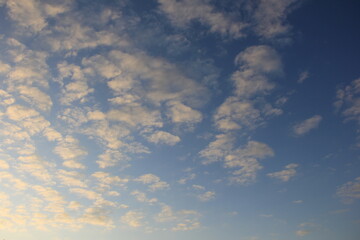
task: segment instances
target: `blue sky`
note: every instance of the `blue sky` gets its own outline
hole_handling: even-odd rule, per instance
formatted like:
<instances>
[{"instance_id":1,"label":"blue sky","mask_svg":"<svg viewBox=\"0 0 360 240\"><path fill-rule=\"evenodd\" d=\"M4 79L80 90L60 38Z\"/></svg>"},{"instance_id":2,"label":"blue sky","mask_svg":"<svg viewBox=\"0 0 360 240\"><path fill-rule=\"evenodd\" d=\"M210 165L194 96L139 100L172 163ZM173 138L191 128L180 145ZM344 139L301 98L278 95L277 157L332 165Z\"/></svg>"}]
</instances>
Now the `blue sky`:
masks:
<instances>
[{"instance_id":1,"label":"blue sky","mask_svg":"<svg viewBox=\"0 0 360 240\"><path fill-rule=\"evenodd\" d=\"M289 239L356 240L360 234L360 177L359 173L360 123L360 5L358 1L270 0L120 0L116 1L50 0L0 0L0 238L8 240L32 239L63 240L125 239L130 240L195 239L222 240L284 240Z\"/></svg>"}]
</instances>

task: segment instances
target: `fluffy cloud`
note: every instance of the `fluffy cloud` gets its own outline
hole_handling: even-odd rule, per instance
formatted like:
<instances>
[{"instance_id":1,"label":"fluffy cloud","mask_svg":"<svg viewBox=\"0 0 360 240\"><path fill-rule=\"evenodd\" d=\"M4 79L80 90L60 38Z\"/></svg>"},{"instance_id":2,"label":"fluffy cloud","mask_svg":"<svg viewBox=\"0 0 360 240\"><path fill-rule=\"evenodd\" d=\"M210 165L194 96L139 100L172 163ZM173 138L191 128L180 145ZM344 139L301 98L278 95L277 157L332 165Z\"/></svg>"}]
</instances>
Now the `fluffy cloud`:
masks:
<instances>
[{"instance_id":1,"label":"fluffy cloud","mask_svg":"<svg viewBox=\"0 0 360 240\"><path fill-rule=\"evenodd\" d=\"M274 154L273 150L267 145L263 143L254 141L249 141L246 146L237 149L227 155L224 160L225 160L224 164L226 168L236 168L240 167L241 168L232 172L233 176L229 179L236 183L243 184L247 184L255 181L256 177L258 171L262 169L262 167L258 161L264 158L273 156Z\"/></svg>"},{"instance_id":2,"label":"fluffy cloud","mask_svg":"<svg viewBox=\"0 0 360 240\"><path fill-rule=\"evenodd\" d=\"M144 219L144 215L142 212L138 211L128 211L126 214L121 217L121 221L125 224L131 227L136 228L142 226L144 223L141 221Z\"/></svg>"},{"instance_id":3,"label":"fluffy cloud","mask_svg":"<svg viewBox=\"0 0 360 240\"><path fill-rule=\"evenodd\" d=\"M342 198L345 203L351 203L355 200L360 199L360 177L359 177L352 181L350 181L341 186L337 189L336 194L341 198Z\"/></svg>"},{"instance_id":4,"label":"fluffy cloud","mask_svg":"<svg viewBox=\"0 0 360 240\"><path fill-rule=\"evenodd\" d=\"M152 142L157 144L162 143L160 144L174 145L180 141L180 138L177 136L171 134L167 132L162 131L158 131L152 134L147 138L149 142Z\"/></svg>"},{"instance_id":5,"label":"fluffy cloud","mask_svg":"<svg viewBox=\"0 0 360 240\"><path fill-rule=\"evenodd\" d=\"M209 201L215 198L215 192L211 191L208 191L204 193L198 195L197 197L200 201L205 202Z\"/></svg>"},{"instance_id":6,"label":"fluffy cloud","mask_svg":"<svg viewBox=\"0 0 360 240\"><path fill-rule=\"evenodd\" d=\"M201 121L202 119L202 115L200 112L193 109L185 105L180 102L173 101L168 103L169 108L168 113L168 115L174 123L197 123Z\"/></svg>"},{"instance_id":7,"label":"fluffy cloud","mask_svg":"<svg viewBox=\"0 0 360 240\"><path fill-rule=\"evenodd\" d=\"M217 110L214 116L214 120L217 127L223 131L228 131L237 130L246 127L252 129L263 123L264 119L273 115L279 115L282 113L281 109L274 108L271 104L263 101L259 101L258 98L263 98L276 86L270 81L269 76L281 74L282 70L282 65L281 60L277 52L271 47L263 45L248 47L236 56L235 60L235 64L239 66L239 69L233 73L231 78L235 86L234 96L227 97Z\"/></svg>"},{"instance_id":8,"label":"fluffy cloud","mask_svg":"<svg viewBox=\"0 0 360 240\"><path fill-rule=\"evenodd\" d=\"M161 181L159 177L153 174L145 174L135 179L135 181L141 182L144 184L148 184L148 187L149 191L153 191L167 189L169 188L169 184L163 181Z\"/></svg>"},{"instance_id":9,"label":"fluffy cloud","mask_svg":"<svg viewBox=\"0 0 360 240\"><path fill-rule=\"evenodd\" d=\"M203 163L207 164L216 161L223 161L224 167L233 169L234 168L239 168L239 169L232 171L232 175L229 179L233 182L241 184L247 184L253 182L255 179L258 171L263 169L258 160L273 156L274 154L273 150L267 145L263 143L255 141L249 141L246 145L242 147L234 148L234 141L236 140L228 135L222 134L223 135L218 135L216 140L210 143L209 146L200 152L200 156L207 158Z\"/></svg>"},{"instance_id":10,"label":"fluffy cloud","mask_svg":"<svg viewBox=\"0 0 360 240\"><path fill-rule=\"evenodd\" d=\"M135 197L137 201L142 202L148 203L151 204L158 202L158 199L156 198L147 198L146 194L137 190L136 190L132 192L131 191L131 195L133 195Z\"/></svg>"},{"instance_id":11,"label":"fluffy cloud","mask_svg":"<svg viewBox=\"0 0 360 240\"><path fill-rule=\"evenodd\" d=\"M290 25L286 24L285 20L287 16L291 11L292 7L295 3L299 2L299 0L261 0L258 5L254 13L254 21L255 25L254 29L257 34L262 37L267 38L273 38L279 35L283 35L290 30Z\"/></svg>"},{"instance_id":12,"label":"fluffy cloud","mask_svg":"<svg viewBox=\"0 0 360 240\"><path fill-rule=\"evenodd\" d=\"M17 22L19 26L26 27L30 29L35 32L39 32L40 31L47 26L47 22L46 18L55 16L68 10L68 1L64 1L61 3L53 4L55 3L48 3L36 0L7 0L6 4L9 9L9 14L11 18Z\"/></svg>"},{"instance_id":13,"label":"fluffy cloud","mask_svg":"<svg viewBox=\"0 0 360 240\"><path fill-rule=\"evenodd\" d=\"M228 16L222 12L216 11L215 7L211 5L207 2L202 0L183 0L179 1L173 0L158 0L160 4L160 8L171 20L175 25L183 27L190 24L192 21L196 20L209 27L211 32L218 33L222 35L228 35L232 37L238 38L243 36L242 30L247 25L240 22L232 19Z\"/></svg>"},{"instance_id":14,"label":"fluffy cloud","mask_svg":"<svg viewBox=\"0 0 360 240\"><path fill-rule=\"evenodd\" d=\"M345 118L347 120L356 120L360 125L360 78L353 81L348 85L341 89L337 89L337 97L336 95L337 100L334 104L337 110L342 110L342 114Z\"/></svg>"},{"instance_id":15,"label":"fluffy cloud","mask_svg":"<svg viewBox=\"0 0 360 240\"><path fill-rule=\"evenodd\" d=\"M308 235L310 232L306 230L299 230L295 232L296 235L302 237Z\"/></svg>"},{"instance_id":16,"label":"fluffy cloud","mask_svg":"<svg viewBox=\"0 0 360 240\"><path fill-rule=\"evenodd\" d=\"M296 169L298 166L298 164L290 164L286 166L285 165L285 169L280 171L267 174L269 177L276 178L284 182L286 182L290 180L290 179L296 175Z\"/></svg>"},{"instance_id":17,"label":"fluffy cloud","mask_svg":"<svg viewBox=\"0 0 360 240\"><path fill-rule=\"evenodd\" d=\"M311 130L317 128L319 125L322 119L323 118L319 115L314 115L314 116L307 119L297 124L293 127L293 130L296 135L300 136L305 134Z\"/></svg>"}]
</instances>

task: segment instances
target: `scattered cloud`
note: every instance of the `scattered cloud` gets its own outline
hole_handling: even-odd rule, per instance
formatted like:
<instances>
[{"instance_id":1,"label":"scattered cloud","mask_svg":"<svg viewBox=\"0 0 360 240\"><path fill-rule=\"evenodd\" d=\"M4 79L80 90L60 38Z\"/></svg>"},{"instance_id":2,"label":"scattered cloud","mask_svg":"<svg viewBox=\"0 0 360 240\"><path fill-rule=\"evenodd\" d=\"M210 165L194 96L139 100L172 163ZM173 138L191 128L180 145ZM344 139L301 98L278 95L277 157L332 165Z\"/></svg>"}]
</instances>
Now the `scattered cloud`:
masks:
<instances>
[{"instance_id":1,"label":"scattered cloud","mask_svg":"<svg viewBox=\"0 0 360 240\"><path fill-rule=\"evenodd\" d=\"M322 120L322 117L319 115L314 115L314 116L307 119L295 125L293 128L294 133L298 136L304 135L313 129L317 128Z\"/></svg>"},{"instance_id":2,"label":"scattered cloud","mask_svg":"<svg viewBox=\"0 0 360 240\"><path fill-rule=\"evenodd\" d=\"M159 177L153 174L145 174L141 176L134 180L148 185L148 190L151 191L155 191L160 190L169 189L169 184L163 181L161 181Z\"/></svg>"},{"instance_id":3,"label":"scattered cloud","mask_svg":"<svg viewBox=\"0 0 360 240\"><path fill-rule=\"evenodd\" d=\"M301 84L302 83L307 79L309 78L309 73L308 71L305 71L301 72L297 81L297 82Z\"/></svg>"},{"instance_id":4,"label":"scattered cloud","mask_svg":"<svg viewBox=\"0 0 360 240\"><path fill-rule=\"evenodd\" d=\"M199 0L192 1L190 0L183 0L179 1L173 0L157 0L160 4L160 8L171 20L175 25L181 27L185 27L193 21L198 21L208 27L209 27L211 32L219 33L219 34L236 38L242 37L244 35L242 31L246 26L246 24L232 19L221 12L216 11L214 6L210 5L207 1Z\"/></svg>"},{"instance_id":5,"label":"scattered cloud","mask_svg":"<svg viewBox=\"0 0 360 240\"><path fill-rule=\"evenodd\" d=\"M209 201L215 198L215 194L216 196L215 192L211 191L208 191L204 193L198 195L197 197L200 201L205 202Z\"/></svg>"},{"instance_id":6,"label":"scattered cloud","mask_svg":"<svg viewBox=\"0 0 360 240\"><path fill-rule=\"evenodd\" d=\"M295 233L296 235L302 237L307 235L311 233L310 232L306 230L297 230Z\"/></svg>"},{"instance_id":7,"label":"scattered cloud","mask_svg":"<svg viewBox=\"0 0 360 240\"><path fill-rule=\"evenodd\" d=\"M121 217L121 222L131 227L136 228L137 228L143 225L144 223L142 222L144 218L144 214L142 212L138 211L128 211L126 214Z\"/></svg>"},{"instance_id":8,"label":"scattered cloud","mask_svg":"<svg viewBox=\"0 0 360 240\"><path fill-rule=\"evenodd\" d=\"M159 143L173 146L179 142L180 142L180 138L177 136L171 134L167 132L162 131L158 131L152 134L148 137L148 141L154 143L159 144Z\"/></svg>"},{"instance_id":9,"label":"scattered cloud","mask_svg":"<svg viewBox=\"0 0 360 240\"><path fill-rule=\"evenodd\" d=\"M293 163L286 166L285 165L285 169L277 172L269 173L267 175L272 178L276 178L284 182L286 182L288 181L296 175L296 169L298 166L298 164L295 164ZM300 200L300 204L302 201ZM295 202L298 203L299 203L299 202Z\"/></svg>"},{"instance_id":10,"label":"scattered cloud","mask_svg":"<svg viewBox=\"0 0 360 240\"><path fill-rule=\"evenodd\" d=\"M336 192L337 196L341 198L344 202L345 203L351 203L358 199L360 199L360 176L352 181L350 181L346 183L339 187L338 188Z\"/></svg>"}]
</instances>

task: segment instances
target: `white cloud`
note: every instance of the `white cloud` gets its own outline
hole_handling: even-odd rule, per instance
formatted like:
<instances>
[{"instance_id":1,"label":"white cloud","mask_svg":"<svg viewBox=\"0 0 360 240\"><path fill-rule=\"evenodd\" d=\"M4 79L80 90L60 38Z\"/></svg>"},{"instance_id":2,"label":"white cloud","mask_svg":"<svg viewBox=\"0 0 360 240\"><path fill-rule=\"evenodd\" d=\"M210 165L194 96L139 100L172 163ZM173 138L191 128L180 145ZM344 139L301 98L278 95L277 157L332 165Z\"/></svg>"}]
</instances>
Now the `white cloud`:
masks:
<instances>
[{"instance_id":1,"label":"white cloud","mask_svg":"<svg viewBox=\"0 0 360 240\"><path fill-rule=\"evenodd\" d=\"M304 236L308 235L310 232L306 230L299 230L295 232L297 236L303 237Z\"/></svg>"},{"instance_id":2,"label":"white cloud","mask_svg":"<svg viewBox=\"0 0 360 240\"><path fill-rule=\"evenodd\" d=\"M286 182L290 180L290 179L296 175L296 169L298 166L298 164L290 164L286 166L285 165L285 169L280 171L267 174L269 177L276 178L284 182Z\"/></svg>"},{"instance_id":3,"label":"white cloud","mask_svg":"<svg viewBox=\"0 0 360 240\"><path fill-rule=\"evenodd\" d=\"M314 115L314 116L307 119L297 124L293 127L293 130L296 135L300 136L305 134L311 130L317 128L322 120L322 117L319 115Z\"/></svg>"},{"instance_id":4,"label":"white cloud","mask_svg":"<svg viewBox=\"0 0 360 240\"><path fill-rule=\"evenodd\" d=\"M152 134L147 138L149 142L155 143L158 144L165 144L173 146L179 142L180 142L180 138L177 136L171 134L167 132L161 131L156 131L156 132Z\"/></svg>"},{"instance_id":5,"label":"white cloud","mask_svg":"<svg viewBox=\"0 0 360 240\"><path fill-rule=\"evenodd\" d=\"M35 0L7 0L6 4L9 9L9 14L11 18L17 22L19 26L25 27L35 32L39 32L47 26L46 17L53 17L68 10L67 3L70 1L62 1L59 5L59 3L55 4L45 3L41 1Z\"/></svg>"},{"instance_id":6,"label":"white cloud","mask_svg":"<svg viewBox=\"0 0 360 240\"><path fill-rule=\"evenodd\" d=\"M309 72L308 71L304 71L300 73L299 78L297 82L299 83L303 83L305 80L309 78Z\"/></svg>"},{"instance_id":7,"label":"white cloud","mask_svg":"<svg viewBox=\"0 0 360 240\"><path fill-rule=\"evenodd\" d=\"M357 121L358 124L360 124L360 78L353 81L348 85L343 88L337 90L337 94L336 97L337 99L334 105L337 111L341 110L342 112L343 117L344 115L346 121L353 120Z\"/></svg>"},{"instance_id":8,"label":"white cloud","mask_svg":"<svg viewBox=\"0 0 360 240\"><path fill-rule=\"evenodd\" d=\"M82 188L71 188L69 189L71 193L74 193L82 197L86 198L90 200L96 200L101 199L101 194L98 193L94 191Z\"/></svg>"},{"instance_id":9,"label":"white cloud","mask_svg":"<svg viewBox=\"0 0 360 240\"><path fill-rule=\"evenodd\" d=\"M98 156L99 160L96 161L100 168L105 168L114 166L119 162L127 159L122 153L116 150L108 149L106 151Z\"/></svg>"},{"instance_id":10,"label":"white cloud","mask_svg":"<svg viewBox=\"0 0 360 240\"><path fill-rule=\"evenodd\" d=\"M110 110L107 114L107 118L112 121L115 121L124 122L134 127L138 125L143 126L149 126L162 127L163 125L161 118L160 112L156 110L154 111L151 110L141 106L125 106L120 110Z\"/></svg>"},{"instance_id":11,"label":"white cloud","mask_svg":"<svg viewBox=\"0 0 360 240\"><path fill-rule=\"evenodd\" d=\"M205 202L209 201L215 198L215 192L211 191L208 191L204 193L198 195L197 197L200 201Z\"/></svg>"},{"instance_id":12,"label":"white cloud","mask_svg":"<svg viewBox=\"0 0 360 240\"><path fill-rule=\"evenodd\" d=\"M49 111L51 108L53 104L51 99L50 96L35 87L31 87L23 85L17 87L17 91L23 96L20 97L29 103L33 106L43 111Z\"/></svg>"},{"instance_id":13,"label":"white cloud","mask_svg":"<svg viewBox=\"0 0 360 240\"><path fill-rule=\"evenodd\" d=\"M66 136L62 141L58 143L56 147L54 148L54 152L57 154L64 160L63 165L70 168L83 168L86 166L76 161L80 158L86 155L87 153L84 149L79 146L79 144L78 140L71 136Z\"/></svg>"},{"instance_id":14,"label":"white cloud","mask_svg":"<svg viewBox=\"0 0 360 240\"><path fill-rule=\"evenodd\" d=\"M43 181L48 184L52 183L53 178L48 170L52 167L55 167L50 164L50 163L39 158L39 157L35 155L32 155L28 156L22 156L18 157L18 160L22 163L18 164L18 169L21 171L27 172L38 179Z\"/></svg>"},{"instance_id":15,"label":"white cloud","mask_svg":"<svg viewBox=\"0 0 360 240\"><path fill-rule=\"evenodd\" d=\"M196 174L195 173L191 173L189 174L183 178L179 179L177 182L180 184L185 184L189 181L194 179L196 176Z\"/></svg>"},{"instance_id":16,"label":"white cloud","mask_svg":"<svg viewBox=\"0 0 360 240\"><path fill-rule=\"evenodd\" d=\"M241 129L241 128L246 127L252 128L256 126L262 120L261 113L258 109L254 108L253 104L249 101L242 101L235 97L228 97L225 101L217 110L214 116L215 123L217 127L221 130L226 131Z\"/></svg>"},{"instance_id":17,"label":"white cloud","mask_svg":"<svg viewBox=\"0 0 360 240\"><path fill-rule=\"evenodd\" d=\"M202 163L206 164L211 163L217 161L223 161L224 167L227 168L240 168L240 169L232 171L232 176L230 177L230 181L241 184L247 184L253 182L255 179L258 171L262 169L262 167L259 162L259 160L264 158L273 156L274 154L273 150L267 145L263 143L255 141L249 141L244 147L234 148L234 138L229 135L221 134L223 135L218 135L216 140L210 143L209 146L200 152L201 157L208 158Z\"/></svg>"},{"instance_id":18,"label":"white cloud","mask_svg":"<svg viewBox=\"0 0 360 240\"><path fill-rule=\"evenodd\" d=\"M141 221L144 219L144 215L142 212L138 211L128 211L126 214L121 217L121 221L125 224L131 227L132 227L136 228L142 226L144 223Z\"/></svg>"},{"instance_id":19,"label":"white cloud","mask_svg":"<svg viewBox=\"0 0 360 240\"><path fill-rule=\"evenodd\" d=\"M84 176L81 174L75 171L68 171L61 169L57 171L57 177L61 183L62 184L71 187L80 187L84 188L88 186L87 185L83 179L84 179Z\"/></svg>"},{"instance_id":20,"label":"white cloud","mask_svg":"<svg viewBox=\"0 0 360 240\"><path fill-rule=\"evenodd\" d=\"M109 212L106 210L102 208L96 207L91 207L86 209L84 214L79 218L80 222L86 223L88 224L106 227L106 228L111 229L115 227L113 222L109 216Z\"/></svg>"},{"instance_id":21,"label":"white cloud","mask_svg":"<svg viewBox=\"0 0 360 240\"><path fill-rule=\"evenodd\" d=\"M135 181L141 182L144 184L148 184L148 187L149 191L163 190L169 188L169 184L163 181L161 181L159 177L153 174L145 174L135 179Z\"/></svg>"},{"instance_id":22,"label":"white cloud","mask_svg":"<svg viewBox=\"0 0 360 240\"><path fill-rule=\"evenodd\" d=\"M286 24L285 20L287 16L291 11L291 7L300 0L261 0L258 5L254 13L255 31L259 36L266 38L273 38L286 33L290 30L290 26Z\"/></svg>"},{"instance_id":23,"label":"white cloud","mask_svg":"<svg viewBox=\"0 0 360 240\"><path fill-rule=\"evenodd\" d=\"M173 0L158 0L160 4L160 8L171 20L174 24L178 26L185 27L191 23L192 21L196 20L209 27L211 32L218 33L222 35L229 36L237 38L244 36L242 32L246 25L227 16L223 12L216 11L215 7L209 4L208 1L198 0L183 0L179 1Z\"/></svg>"},{"instance_id":24,"label":"white cloud","mask_svg":"<svg viewBox=\"0 0 360 240\"><path fill-rule=\"evenodd\" d=\"M350 181L337 188L336 194L346 203L351 203L356 200L360 199L360 176L352 181Z\"/></svg>"},{"instance_id":25,"label":"white cloud","mask_svg":"<svg viewBox=\"0 0 360 240\"><path fill-rule=\"evenodd\" d=\"M105 172L96 172L91 175L97 179L101 188L105 188L107 189L112 187L112 185L119 186L124 186L129 180L126 178L121 178L118 176L113 176L109 173Z\"/></svg>"},{"instance_id":26,"label":"white cloud","mask_svg":"<svg viewBox=\"0 0 360 240\"><path fill-rule=\"evenodd\" d=\"M168 103L169 108L168 113L168 115L174 123L196 123L201 122L202 118L202 114L200 112L193 109L185 105L180 102L173 101Z\"/></svg>"},{"instance_id":27,"label":"white cloud","mask_svg":"<svg viewBox=\"0 0 360 240\"><path fill-rule=\"evenodd\" d=\"M233 176L229 178L233 182L241 184L247 184L255 181L256 177L258 171L262 169L262 167L259 162L259 160L264 158L273 156L274 154L273 150L267 145L263 143L254 141L249 141L246 146L237 149L227 155L224 160L224 166L227 168L236 168L240 167L241 168L232 172Z\"/></svg>"},{"instance_id":28,"label":"white cloud","mask_svg":"<svg viewBox=\"0 0 360 240\"><path fill-rule=\"evenodd\" d=\"M234 137L228 134L218 134L220 135L216 135L216 140L215 140L208 145L205 149L199 152L200 156L207 159L202 163L206 164L218 161L220 161L225 157L227 153L231 151L233 147L235 139Z\"/></svg>"},{"instance_id":29,"label":"white cloud","mask_svg":"<svg viewBox=\"0 0 360 240\"><path fill-rule=\"evenodd\" d=\"M260 45L256 46L249 47L237 55L235 59L235 63L240 66L240 70L236 71L232 76L232 80L234 81L236 88L236 94L241 97L251 97L257 94L263 94L273 89L275 85L269 81L266 74L277 74L282 72L282 65L281 60L277 52L272 48L268 46L264 45Z\"/></svg>"},{"instance_id":30,"label":"white cloud","mask_svg":"<svg viewBox=\"0 0 360 240\"><path fill-rule=\"evenodd\" d=\"M132 190L131 195L133 195L136 199L137 201L142 202L148 203L151 204L158 202L158 199L156 198L147 198L146 194L137 190L133 191Z\"/></svg>"},{"instance_id":31,"label":"white cloud","mask_svg":"<svg viewBox=\"0 0 360 240\"><path fill-rule=\"evenodd\" d=\"M39 133L44 130L48 127L50 126L50 122L49 122L41 115L36 110L19 105L12 105L7 108L6 113L9 119L13 120L18 122L19 125L26 129L29 134L32 135Z\"/></svg>"}]
</instances>

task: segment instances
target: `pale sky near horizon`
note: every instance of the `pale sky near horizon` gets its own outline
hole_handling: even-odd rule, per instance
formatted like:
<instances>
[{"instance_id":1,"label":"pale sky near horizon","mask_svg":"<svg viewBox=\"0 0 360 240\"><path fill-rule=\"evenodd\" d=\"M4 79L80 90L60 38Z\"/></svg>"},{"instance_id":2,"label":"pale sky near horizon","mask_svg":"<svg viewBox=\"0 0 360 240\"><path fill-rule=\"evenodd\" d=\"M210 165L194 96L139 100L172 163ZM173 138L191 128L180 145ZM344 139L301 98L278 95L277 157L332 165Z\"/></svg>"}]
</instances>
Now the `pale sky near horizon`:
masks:
<instances>
[{"instance_id":1,"label":"pale sky near horizon","mask_svg":"<svg viewBox=\"0 0 360 240\"><path fill-rule=\"evenodd\" d=\"M166 240L287 240L291 239L318 240L358 240L360 234L360 2L356 0L146 0L0 0L0 239L20 240Z\"/></svg>"}]
</instances>

